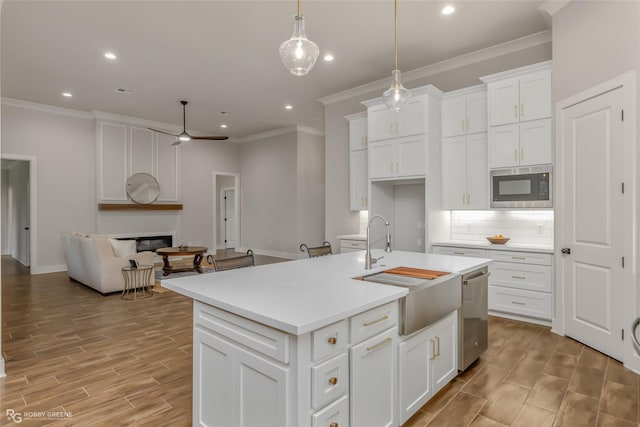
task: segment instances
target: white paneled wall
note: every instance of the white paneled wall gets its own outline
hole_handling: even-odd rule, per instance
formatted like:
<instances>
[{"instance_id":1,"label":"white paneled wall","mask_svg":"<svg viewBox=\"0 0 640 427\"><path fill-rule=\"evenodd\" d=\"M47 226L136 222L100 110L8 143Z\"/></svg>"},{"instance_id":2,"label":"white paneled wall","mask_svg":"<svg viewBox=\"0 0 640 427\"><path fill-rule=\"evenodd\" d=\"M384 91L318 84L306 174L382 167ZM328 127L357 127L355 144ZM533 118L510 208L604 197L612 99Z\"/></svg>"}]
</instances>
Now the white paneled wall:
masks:
<instances>
[{"instance_id":1,"label":"white paneled wall","mask_svg":"<svg viewBox=\"0 0 640 427\"><path fill-rule=\"evenodd\" d=\"M486 237L498 234L511 238L510 243L553 245L553 210L516 210L508 211L488 210L486 211L451 211L451 240L472 241L479 241L486 242Z\"/></svg>"}]
</instances>

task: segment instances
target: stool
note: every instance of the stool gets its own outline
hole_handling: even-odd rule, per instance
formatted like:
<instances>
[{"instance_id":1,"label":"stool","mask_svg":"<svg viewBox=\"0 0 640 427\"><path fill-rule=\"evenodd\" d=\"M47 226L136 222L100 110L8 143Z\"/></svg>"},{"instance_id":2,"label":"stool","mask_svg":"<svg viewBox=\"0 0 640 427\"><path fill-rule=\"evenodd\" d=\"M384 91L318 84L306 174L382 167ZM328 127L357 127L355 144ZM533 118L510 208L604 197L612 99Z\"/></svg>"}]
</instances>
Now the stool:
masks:
<instances>
[{"instance_id":1,"label":"stool","mask_svg":"<svg viewBox=\"0 0 640 427\"><path fill-rule=\"evenodd\" d=\"M146 298L153 296L153 292L149 288L149 282L154 269L154 265L140 265L136 268L129 266L121 268L124 278L124 286L121 298L127 300L132 300Z\"/></svg>"}]
</instances>

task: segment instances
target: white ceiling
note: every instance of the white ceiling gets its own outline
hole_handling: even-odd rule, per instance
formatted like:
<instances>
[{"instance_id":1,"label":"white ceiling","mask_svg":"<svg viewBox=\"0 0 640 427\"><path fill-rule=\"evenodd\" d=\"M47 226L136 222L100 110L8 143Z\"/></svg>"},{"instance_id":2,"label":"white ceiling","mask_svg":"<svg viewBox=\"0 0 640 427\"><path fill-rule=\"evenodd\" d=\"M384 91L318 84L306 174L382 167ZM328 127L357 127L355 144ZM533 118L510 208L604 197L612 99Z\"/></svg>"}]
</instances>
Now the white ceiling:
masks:
<instances>
[{"instance_id":1,"label":"white ceiling","mask_svg":"<svg viewBox=\"0 0 640 427\"><path fill-rule=\"evenodd\" d=\"M308 37L320 46L321 55L331 52L336 58L331 64L320 60L307 77L294 77L283 67L278 54L278 45L291 36L297 1L66 1L9 1L3 3L1 21L1 79L3 97L86 111L101 111L180 125L182 120L179 99L189 100L186 127L211 134L226 134L237 138L294 124L323 129L324 113L319 98L389 77L394 66L393 0L358 1L303 0L302 5ZM399 6L399 68L405 72L549 29L538 7L543 1L426 0L417 1L401 0ZM450 2L458 10L451 16L440 15L441 8ZM119 57L114 61L106 60L102 54L111 50ZM117 88L135 89L133 94L116 93ZM73 98L62 98L62 91L73 92ZM284 104L292 104L294 109L286 112ZM228 130L219 129L222 122L228 123ZM223 118L220 111L230 112Z\"/></svg>"}]
</instances>

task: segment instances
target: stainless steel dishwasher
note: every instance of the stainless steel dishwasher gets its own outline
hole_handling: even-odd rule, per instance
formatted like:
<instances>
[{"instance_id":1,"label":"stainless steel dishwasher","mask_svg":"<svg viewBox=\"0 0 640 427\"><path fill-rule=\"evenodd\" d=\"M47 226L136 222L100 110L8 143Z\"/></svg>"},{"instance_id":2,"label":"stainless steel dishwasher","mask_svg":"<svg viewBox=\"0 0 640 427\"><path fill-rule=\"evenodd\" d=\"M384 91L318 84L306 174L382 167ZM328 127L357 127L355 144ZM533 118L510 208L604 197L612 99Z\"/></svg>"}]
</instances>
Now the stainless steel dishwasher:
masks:
<instances>
[{"instance_id":1,"label":"stainless steel dishwasher","mask_svg":"<svg viewBox=\"0 0 640 427\"><path fill-rule=\"evenodd\" d=\"M462 297L461 306L459 310L459 358L458 365L460 371L464 371L487 349L488 343L488 276L489 278L488 266L466 274L462 276Z\"/></svg>"}]
</instances>

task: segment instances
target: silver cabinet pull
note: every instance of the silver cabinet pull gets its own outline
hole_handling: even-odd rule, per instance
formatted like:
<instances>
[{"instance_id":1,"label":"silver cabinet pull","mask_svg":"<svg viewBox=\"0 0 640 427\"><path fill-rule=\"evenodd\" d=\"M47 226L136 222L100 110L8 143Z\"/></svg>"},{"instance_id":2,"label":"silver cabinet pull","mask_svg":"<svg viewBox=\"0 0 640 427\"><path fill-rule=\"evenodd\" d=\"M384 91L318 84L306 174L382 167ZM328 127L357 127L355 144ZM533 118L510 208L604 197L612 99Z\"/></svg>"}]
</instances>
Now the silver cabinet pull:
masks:
<instances>
[{"instance_id":1,"label":"silver cabinet pull","mask_svg":"<svg viewBox=\"0 0 640 427\"><path fill-rule=\"evenodd\" d=\"M383 347L392 342L392 338L390 336L382 341L372 346L366 348L368 349L365 350L369 351L373 351L378 350L378 349Z\"/></svg>"},{"instance_id":2,"label":"silver cabinet pull","mask_svg":"<svg viewBox=\"0 0 640 427\"><path fill-rule=\"evenodd\" d=\"M453 253L457 255L463 255L466 253L464 252L460 252L454 251Z\"/></svg>"},{"instance_id":3,"label":"silver cabinet pull","mask_svg":"<svg viewBox=\"0 0 640 427\"><path fill-rule=\"evenodd\" d=\"M513 280L514 279L517 279L526 280L526 277L524 276L520 276L512 275Z\"/></svg>"},{"instance_id":4,"label":"silver cabinet pull","mask_svg":"<svg viewBox=\"0 0 640 427\"><path fill-rule=\"evenodd\" d=\"M433 360L437 357L436 346L435 339L432 338L431 340L432 346L432 355L431 360Z\"/></svg>"},{"instance_id":5,"label":"silver cabinet pull","mask_svg":"<svg viewBox=\"0 0 640 427\"><path fill-rule=\"evenodd\" d=\"M385 315L377 319L363 323L364 328L365 327L368 327L381 322L385 321L389 319L389 315Z\"/></svg>"},{"instance_id":6,"label":"silver cabinet pull","mask_svg":"<svg viewBox=\"0 0 640 427\"><path fill-rule=\"evenodd\" d=\"M439 336L437 336L435 337L437 344L437 352L436 357L440 357L440 340Z\"/></svg>"},{"instance_id":7,"label":"silver cabinet pull","mask_svg":"<svg viewBox=\"0 0 640 427\"><path fill-rule=\"evenodd\" d=\"M520 160L524 160L524 148L521 148L520 151Z\"/></svg>"},{"instance_id":8,"label":"silver cabinet pull","mask_svg":"<svg viewBox=\"0 0 640 427\"><path fill-rule=\"evenodd\" d=\"M521 305L523 306L527 304L523 302L513 301L512 300L512 304Z\"/></svg>"},{"instance_id":9,"label":"silver cabinet pull","mask_svg":"<svg viewBox=\"0 0 640 427\"><path fill-rule=\"evenodd\" d=\"M512 259L519 260L525 260L526 258L527 257L516 256L512 256Z\"/></svg>"}]
</instances>

